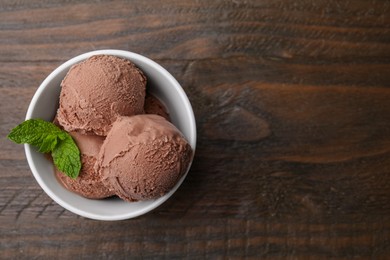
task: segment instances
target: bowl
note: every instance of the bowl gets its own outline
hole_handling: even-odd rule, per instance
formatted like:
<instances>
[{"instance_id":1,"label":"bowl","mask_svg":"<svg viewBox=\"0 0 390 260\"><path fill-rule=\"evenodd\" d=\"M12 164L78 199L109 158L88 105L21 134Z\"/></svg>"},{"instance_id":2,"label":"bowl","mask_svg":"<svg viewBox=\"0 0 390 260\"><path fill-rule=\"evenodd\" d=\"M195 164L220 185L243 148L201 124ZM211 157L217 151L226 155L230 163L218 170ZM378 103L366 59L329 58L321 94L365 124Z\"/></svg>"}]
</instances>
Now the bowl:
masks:
<instances>
[{"instance_id":1,"label":"bowl","mask_svg":"<svg viewBox=\"0 0 390 260\"><path fill-rule=\"evenodd\" d=\"M92 56L101 54L112 55L127 59L131 61L144 72L148 79L147 89L165 104L170 114L172 122L183 134L191 146L194 152L196 147L196 127L194 114L190 103L184 91L180 85L170 73L157 63L141 55L132 52L119 50L99 50L82 54L71 59L64 63L52 72L41 84L34 95L27 111L26 119L39 118L52 122L58 107L61 87L60 83L67 73L71 66L87 59ZM192 162L192 160L185 174L169 193L157 199L135 202L126 202L116 197L107 199L97 200L88 199L69 191L62 186L55 177L54 166L44 155L40 153L32 146L25 144L25 151L29 166L37 182L42 188L53 200L64 208L74 213L87 218L98 220L105 220L109 221L133 218L144 214L156 208L168 199L179 187L187 175Z\"/></svg>"}]
</instances>

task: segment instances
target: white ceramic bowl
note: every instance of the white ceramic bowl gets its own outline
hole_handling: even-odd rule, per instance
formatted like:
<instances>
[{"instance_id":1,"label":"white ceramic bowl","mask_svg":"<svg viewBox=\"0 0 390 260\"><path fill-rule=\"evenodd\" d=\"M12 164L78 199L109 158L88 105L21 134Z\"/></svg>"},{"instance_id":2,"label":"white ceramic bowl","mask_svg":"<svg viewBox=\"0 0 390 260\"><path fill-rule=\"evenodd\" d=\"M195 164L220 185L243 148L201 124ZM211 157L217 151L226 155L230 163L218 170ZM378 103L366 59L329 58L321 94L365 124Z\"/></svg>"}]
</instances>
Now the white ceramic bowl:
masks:
<instances>
[{"instance_id":1,"label":"white ceramic bowl","mask_svg":"<svg viewBox=\"0 0 390 260\"><path fill-rule=\"evenodd\" d=\"M148 89L165 104L170 114L173 124L181 131L188 141L195 152L196 144L196 126L193 111L190 103L185 93L180 85L171 74L162 67L153 61L141 55L126 51L116 50L100 50L86 53L73 58L63 64L56 69L45 79L36 92L30 104L27 112L26 119L39 118L50 121L54 118L58 105L60 90L60 84L71 66L84 60L94 55L103 54L112 55L128 59L134 63L144 72L148 79ZM168 199L178 188L186 177L189 169L173 189L169 193L158 199L132 203L126 202L118 198L112 198L100 200L93 200L85 198L69 191L62 186L55 177L53 164L33 147L29 145L25 145L25 150L27 159L32 172L37 181L44 191L55 201L67 210L84 217L99 220L122 220L136 217L146 213L156 208Z\"/></svg>"}]
</instances>

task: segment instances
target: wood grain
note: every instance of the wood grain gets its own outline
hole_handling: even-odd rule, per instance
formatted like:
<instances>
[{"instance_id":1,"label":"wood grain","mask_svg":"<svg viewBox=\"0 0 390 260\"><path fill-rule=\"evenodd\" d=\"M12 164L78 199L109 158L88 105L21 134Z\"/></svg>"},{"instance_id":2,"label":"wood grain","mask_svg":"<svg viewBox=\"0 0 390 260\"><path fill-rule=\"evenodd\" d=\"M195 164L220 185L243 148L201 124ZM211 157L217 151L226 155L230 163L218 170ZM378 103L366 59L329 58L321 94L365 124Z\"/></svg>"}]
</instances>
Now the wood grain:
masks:
<instances>
[{"instance_id":1,"label":"wood grain","mask_svg":"<svg viewBox=\"0 0 390 260\"><path fill-rule=\"evenodd\" d=\"M0 4L0 136L0 259L63 258L104 259L145 258L192 259L213 258L340 259L387 259L390 255L390 32L389 1L238 1L131 1L14 1L2 0ZM180 82L192 103L197 120L198 138L196 157L188 177L173 197L153 212L136 219L117 222L102 222L85 219L65 210L50 199L41 189L30 173L22 146L15 145L5 138L10 129L23 120L29 103L38 86L49 73L63 62L80 53L103 48L123 49L140 53L155 60L169 70Z\"/></svg>"}]
</instances>

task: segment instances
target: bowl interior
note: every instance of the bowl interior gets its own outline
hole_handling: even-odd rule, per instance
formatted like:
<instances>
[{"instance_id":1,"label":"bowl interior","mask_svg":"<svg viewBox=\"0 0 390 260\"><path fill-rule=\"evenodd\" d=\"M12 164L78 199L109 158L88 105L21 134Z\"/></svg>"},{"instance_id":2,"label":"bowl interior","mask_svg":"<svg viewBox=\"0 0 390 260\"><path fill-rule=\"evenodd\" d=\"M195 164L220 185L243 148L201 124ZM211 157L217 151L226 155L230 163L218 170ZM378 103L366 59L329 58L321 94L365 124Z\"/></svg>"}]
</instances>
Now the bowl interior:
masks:
<instances>
[{"instance_id":1,"label":"bowl interior","mask_svg":"<svg viewBox=\"0 0 390 260\"><path fill-rule=\"evenodd\" d=\"M181 131L195 151L196 141L196 130L194 114L190 103L179 83L164 69L159 65L149 59L137 54L125 51L113 50L102 50L83 54L74 58L63 64L50 74L43 82L35 94L30 104L26 117L26 119L35 118L41 118L45 120L53 120L58 106L60 91L60 84L71 66L94 55L101 54L113 55L125 58L130 60L138 66L146 75L148 79L147 89L163 102L166 106L170 114L173 124ZM56 179L52 162L46 159L44 155L36 151L36 149L29 145L25 145L26 155L28 162L34 176L39 184L51 198L63 207L79 215L89 218L100 220L118 220L132 218L143 214L155 208L160 205L170 197L177 189L183 181L189 170L169 193L158 199L132 203L126 202L118 198L112 198L101 200L95 200L87 199L65 189Z\"/></svg>"}]
</instances>

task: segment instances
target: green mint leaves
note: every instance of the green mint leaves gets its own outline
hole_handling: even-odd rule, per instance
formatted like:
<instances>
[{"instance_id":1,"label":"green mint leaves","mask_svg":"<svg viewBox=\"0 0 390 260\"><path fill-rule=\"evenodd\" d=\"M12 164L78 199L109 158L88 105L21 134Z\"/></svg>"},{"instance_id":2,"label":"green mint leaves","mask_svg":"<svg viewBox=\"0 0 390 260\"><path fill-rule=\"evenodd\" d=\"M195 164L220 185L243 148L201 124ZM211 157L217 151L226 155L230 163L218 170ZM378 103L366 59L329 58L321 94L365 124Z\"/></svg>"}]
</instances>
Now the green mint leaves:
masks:
<instances>
[{"instance_id":1,"label":"green mint leaves","mask_svg":"<svg viewBox=\"0 0 390 260\"><path fill-rule=\"evenodd\" d=\"M13 128L8 136L8 138L18 144L26 143L34 146L38 148L39 152L44 153L51 152L55 166L62 172L68 176L75 179L79 174L81 167L80 152L76 144L70 135L56 126L55 124L39 119L30 119Z\"/></svg>"}]
</instances>

